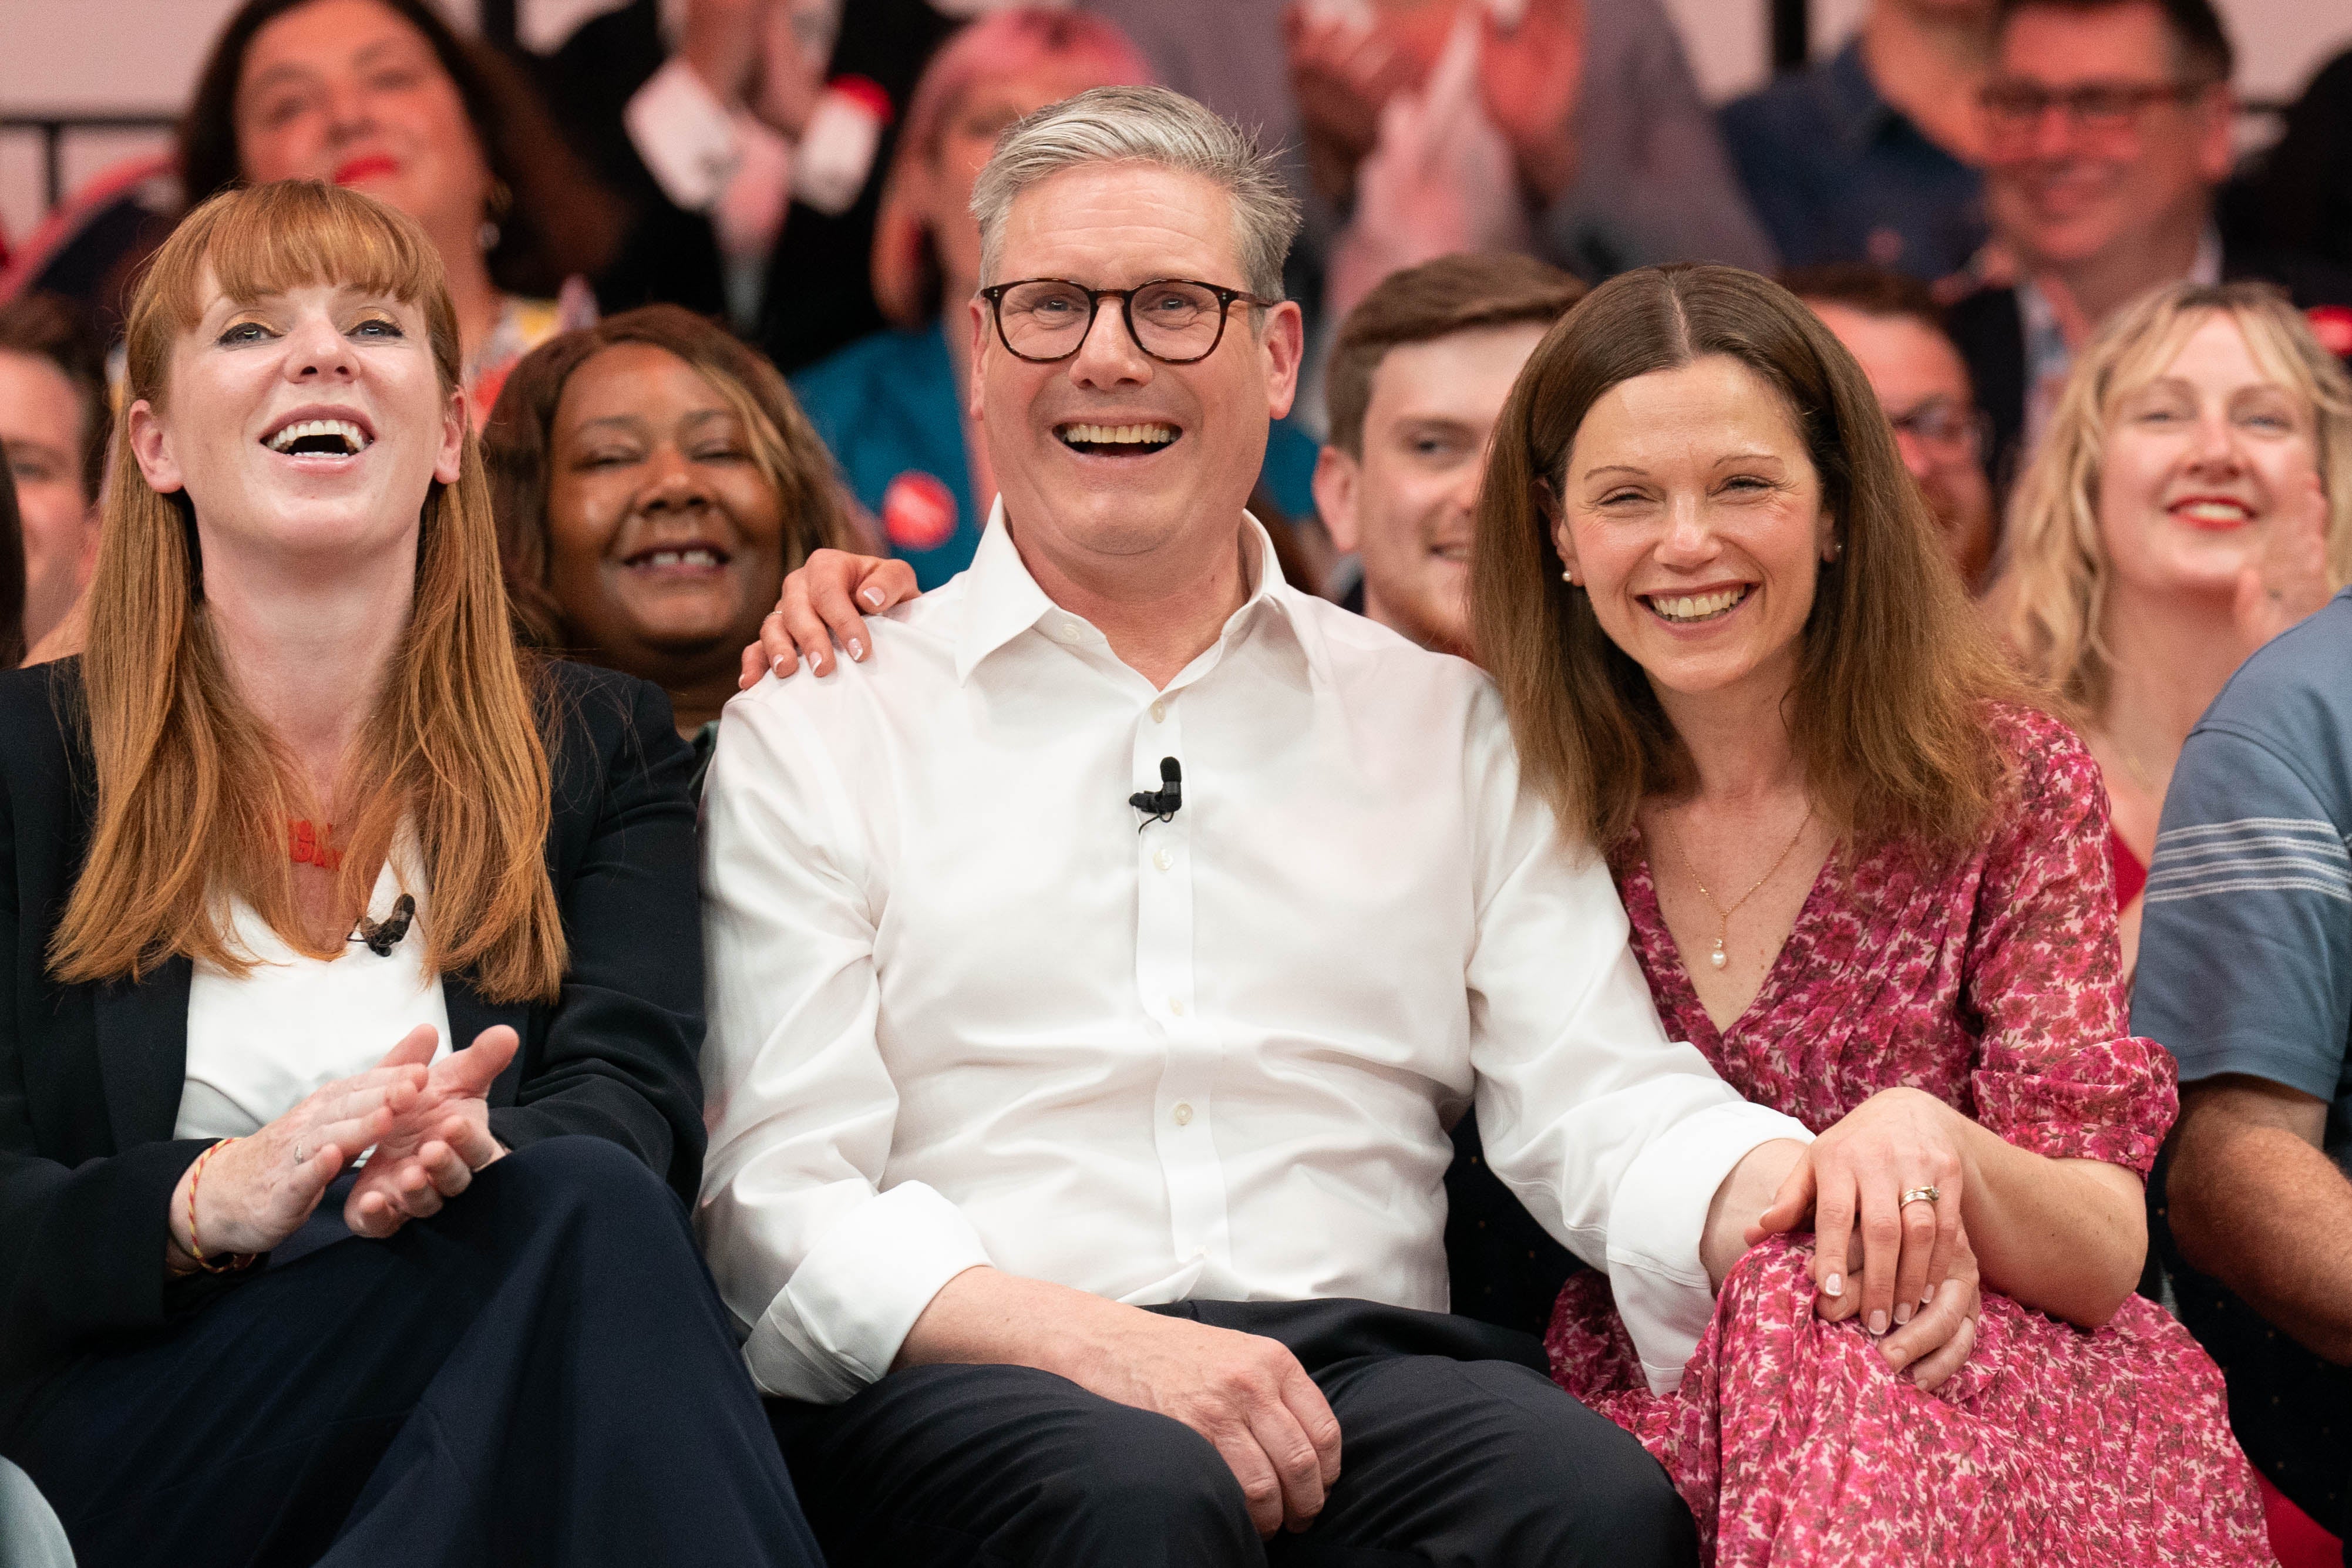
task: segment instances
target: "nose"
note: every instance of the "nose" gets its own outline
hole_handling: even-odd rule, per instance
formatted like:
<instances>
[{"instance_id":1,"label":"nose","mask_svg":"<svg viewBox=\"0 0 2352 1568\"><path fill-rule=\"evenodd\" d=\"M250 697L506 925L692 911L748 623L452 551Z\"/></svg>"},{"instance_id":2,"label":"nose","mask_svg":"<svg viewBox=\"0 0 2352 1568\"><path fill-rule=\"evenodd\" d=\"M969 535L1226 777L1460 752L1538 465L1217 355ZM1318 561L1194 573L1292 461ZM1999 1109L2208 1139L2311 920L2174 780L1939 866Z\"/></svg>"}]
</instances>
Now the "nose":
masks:
<instances>
[{"instance_id":1,"label":"nose","mask_svg":"<svg viewBox=\"0 0 2352 1568\"><path fill-rule=\"evenodd\" d=\"M347 382L356 375L360 365L353 346L330 316L322 310L304 317L291 328L287 338L284 371L289 379L299 382L315 380Z\"/></svg>"},{"instance_id":2,"label":"nose","mask_svg":"<svg viewBox=\"0 0 2352 1568\"><path fill-rule=\"evenodd\" d=\"M1143 353L1129 330L1119 300L1105 298L1100 302L1086 336L1069 363L1069 376L1075 384L1097 389L1141 385L1151 381L1154 363Z\"/></svg>"},{"instance_id":3,"label":"nose","mask_svg":"<svg viewBox=\"0 0 2352 1568\"><path fill-rule=\"evenodd\" d=\"M635 498L636 510L651 519L704 510L710 504L711 493L698 468L674 442L663 442L648 457L646 477Z\"/></svg>"},{"instance_id":4,"label":"nose","mask_svg":"<svg viewBox=\"0 0 2352 1568\"><path fill-rule=\"evenodd\" d=\"M2222 409L2210 408L2200 411L2188 459L2191 471L2208 477L2236 477L2243 468L2243 453L2241 447L2238 430Z\"/></svg>"},{"instance_id":5,"label":"nose","mask_svg":"<svg viewBox=\"0 0 2352 1568\"><path fill-rule=\"evenodd\" d=\"M1690 494L1678 494L1670 499L1665 529L1654 553L1662 563L1679 567L1702 565L1720 552L1700 496Z\"/></svg>"},{"instance_id":6,"label":"nose","mask_svg":"<svg viewBox=\"0 0 2352 1568\"><path fill-rule=\"evenodd\" d=\"M2074 152L2076 130L2072 112L2063 101L2053 101L2045 105L2031 125L2028 138L2033 157L2043 160L2060 160Z\"/></svg>"},{"instance_id":7,"label":"nose","mask_svg":"<svg viewBox=\"0 0 2352 1568\"><path fill-rule=\"evenodd\" d=\"M1911 431L1898 427L1894 432L1898 452L1906 469L1915 480L1923 483L1930 478L1937 466L1926 450L1924 442Z\"/></svg>"},{"instance_id":8,"label":"nose","mask_svg":"<svg viewBox=\"0 0 2352 1568\"><path fill-rule=\"evenodd\" d=\"M342 79L330 83L325 95L330 135L337 141L348 141L373 130L373 124L369 94L357 80Z\"/></svg>"}]
</instances>

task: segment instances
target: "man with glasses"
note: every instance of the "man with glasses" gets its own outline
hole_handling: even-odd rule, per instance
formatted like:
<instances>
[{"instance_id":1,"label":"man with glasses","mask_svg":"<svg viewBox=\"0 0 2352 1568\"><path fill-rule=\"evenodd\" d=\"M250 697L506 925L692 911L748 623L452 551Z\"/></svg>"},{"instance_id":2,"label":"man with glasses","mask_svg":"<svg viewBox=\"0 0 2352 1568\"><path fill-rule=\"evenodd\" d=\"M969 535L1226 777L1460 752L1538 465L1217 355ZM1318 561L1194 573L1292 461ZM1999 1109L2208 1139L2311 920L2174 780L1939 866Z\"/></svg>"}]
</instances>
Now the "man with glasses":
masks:
<instances>
[{"instance_id":1,"label":"man with glasses","mask_svg":"<svg viewBox=\"0 0 2352 1568\"><path fill-rule=\"evenodd\" d=\"M1969 371L1944 328L1942 312L1927 286L1900 273L1865 265L1835 263L1790 270L1780 279L1817 314L1859 363L1885 412L1905 463L1943 530L1951 556L1972 592L1983 587L1999 541L1986 461L1990 449L1990 420L1976 405Z\"/></svg>"},{"instance_id":2,"label":"man with glasses","mask_svg":"<svg viewBox=\"0 0 2352 1568\"><path fill-rule=\"evenodd\" d=\"M835 1564L1606 1563L1612 1568L1695 1562L1690 1514L1638 1442L1551 1384L1536 1338L1448 1314L1442 1230L1449 1123L1475 1103L1491 1163L1564 1243L1607 1268L1639 1354L1669 1387L1712 1316L1713 1291L1801 1145L1800 1125L1741 1100L1657 1023L1604 864L1561 843L1545 803L1522 792L1499 700L1475 669L1283 584L1266 534L1243 510L1273 418L1292 400L1304 333L1280 275L1297 217L1271 163L1233 126L1164 89L1106 87L1038 111L1006 132L974 188L983 247L970 395L1002 492L969 572L870 625L835 675L764 680L728 707L704 803L710 1018L703 1236L812 1520Z\"/></svg>"},{"instance_id":3,"label":"man with glasses","mask_svg":"<svg viewBox=\"0 0 2352 1568\"><path fill-rule=\"evenodd\" d=\"M1984 289L1954 308L1949 322L1994 427L1996 479L2004 485L2040 435L2075 353L2109 313L2148 289L2174 281L2253 278L2282 284L2303 307L2352 300L2352 280L2308 258L2226 252L2212 222L2214 194L2231 170L2234 50L2210 0L2003 0L1994 72L1979 97L1984 116L1988 217L2018 268L2015 286Z\"/></svg>"}]
</instances>

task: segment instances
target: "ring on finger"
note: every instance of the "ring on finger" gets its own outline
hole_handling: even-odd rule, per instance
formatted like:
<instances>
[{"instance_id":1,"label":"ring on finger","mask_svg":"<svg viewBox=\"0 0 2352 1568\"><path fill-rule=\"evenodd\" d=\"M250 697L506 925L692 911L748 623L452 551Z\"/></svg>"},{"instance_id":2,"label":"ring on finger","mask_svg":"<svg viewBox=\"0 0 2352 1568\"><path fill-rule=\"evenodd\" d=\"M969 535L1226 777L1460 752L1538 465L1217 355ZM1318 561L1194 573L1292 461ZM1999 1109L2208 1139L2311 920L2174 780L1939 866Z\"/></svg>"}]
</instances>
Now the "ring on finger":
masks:
<instances>
[{"instance_id":1,"label":"ring on finger","mask_svg":"<svg viewBox=\"0 0 2352 1568\"><path fill-rule=\"evenodd\" d=\"M1898 1210L1915 1202L1927 1202L1932 1205L1939 1201L1941 1194L1938 1187L1931 1184L1916 1187L1906 1191L1901 1195L1898 1205Z\"/></svg>"},{"instance_id":2,"label":"ring on finger","mask_svg":"<svg viewBox=\"0 0 2352 1568\"><path fill-rule=\"evenodd\" d=\"M307 1163L308 1154L306 1146L303 1142L298 1142L293 1150L293 1161L298 1166Z\"/></svg>"}]
</instances>

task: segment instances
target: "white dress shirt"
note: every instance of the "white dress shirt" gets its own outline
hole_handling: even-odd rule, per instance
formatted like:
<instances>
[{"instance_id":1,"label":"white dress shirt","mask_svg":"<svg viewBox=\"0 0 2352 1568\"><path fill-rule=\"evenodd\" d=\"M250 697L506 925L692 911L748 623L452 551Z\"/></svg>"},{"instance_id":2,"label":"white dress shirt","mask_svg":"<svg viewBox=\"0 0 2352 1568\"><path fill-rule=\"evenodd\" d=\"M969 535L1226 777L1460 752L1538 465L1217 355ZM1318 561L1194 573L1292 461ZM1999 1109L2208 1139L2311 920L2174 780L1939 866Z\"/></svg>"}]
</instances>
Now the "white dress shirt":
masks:
<instances>
[{"instance_id":1,"label":"white dress shirt","mask_svg":"<svg viewBox=\"0 0 2352 1568\"><path fill-rule=\"evenodd\" d=\"M871 657L826 679L767 679L728 704L702 807L710 1023L702 1061L711 1135L698 1223L755 1379L769 1393L831 1404L884 1375L921 1310L955 1274L982 1263L1128 1301L1355 1298L1440 1311L1449 1304L1443 1237L1449 1124L1475 1100L1491 1165L1569 1248L1605 1268L1654 1387L1672 1387L1713 1310L1698 1245L1711 1194L1748 1149L1802 1126L1738 1099L1692 1047L1667 1042L1628 946L1628 924L1600 858L1569 853L1546 806L1522 791L1498 695L1477 670L1284 584L1263 530L1245 521L1260 580L1213 645L1158 691L1087 622L1054 605L1024 567L998 506L968 573L873 624ZM1184 804L1171 822L1146 819L1126 797L1158 786L1163 756L1181 759Z\"/></svg>"},{"instance_id":2,"label":"white dress shirt","mask_svg":"<svg viewBox=\"0 0 2352 1568\"><path fill-rule=\"evenodd\" d=\"M399 853L417 910L407 935L382 956L354 940L335 961L316 960L294 950L241 899L230 903L234 938L257 963L241 979L206 963L194 965L189 992L184 1090L173 1136L177 1139L244 1137L254 1133L325 1084L371 1068L415 1026L431 1024L440 1036L436 1059L451 1050L447 1010L440 976L425 967L424 877L405 839ZM380 922L391 913L404 884L388 859L372 891L368 918Z\"/></svg>"}]
</instances>

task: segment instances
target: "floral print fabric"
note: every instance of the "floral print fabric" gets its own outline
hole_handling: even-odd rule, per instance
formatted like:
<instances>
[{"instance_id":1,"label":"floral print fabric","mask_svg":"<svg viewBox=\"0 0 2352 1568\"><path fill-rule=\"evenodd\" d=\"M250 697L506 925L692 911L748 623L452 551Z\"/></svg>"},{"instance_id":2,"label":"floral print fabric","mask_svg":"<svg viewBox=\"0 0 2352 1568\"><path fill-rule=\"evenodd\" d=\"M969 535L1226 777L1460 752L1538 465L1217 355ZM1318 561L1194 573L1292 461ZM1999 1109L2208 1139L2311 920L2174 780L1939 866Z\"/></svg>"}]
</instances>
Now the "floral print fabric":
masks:
<instances>
[{"instance_id":1,"label":"floral print fabric","mask_svg":"<svg viewBox=\"0 0 2352 1568\"><path fill-rule=\"evenodd\" d=\"M1895 1563L2272 1563L2254 1477L2230 1432L2221 1373L2182 1327L2154 1303L2133 1295L2105 1329L2089 1333L1987 1290L1970 1361L1933 1394L1892 1373L1858 1322L1822 1323L1813 1316L1810 1236L1755 1247L1725 1281L1712 1322L1673 1395L1649 1394L1601 1273L1580 1273L1561 1293L1547 1343L1558 1382L1641 1438L1671 1474L1698 1520L1707 1562L1729 1568ZM2126 1034L2108 858L2106 801L2095 763L2070 731L2042 713L1997 708L1993 726L2019 773L2019 800L1978 851L1940 864L1903 844L1825 866L1748 1012L1719 1032L1696 997L1662 914L1638 837L1612 858L1640 962L1671 1036L1695 1044L1741 1094L1823 1130L1880 1089L1904 1084L1933 1094L2026 1150L2147 1170L2177 1109L2172 1058L2157 1044Z\"/></svg>"}]
</instances>

